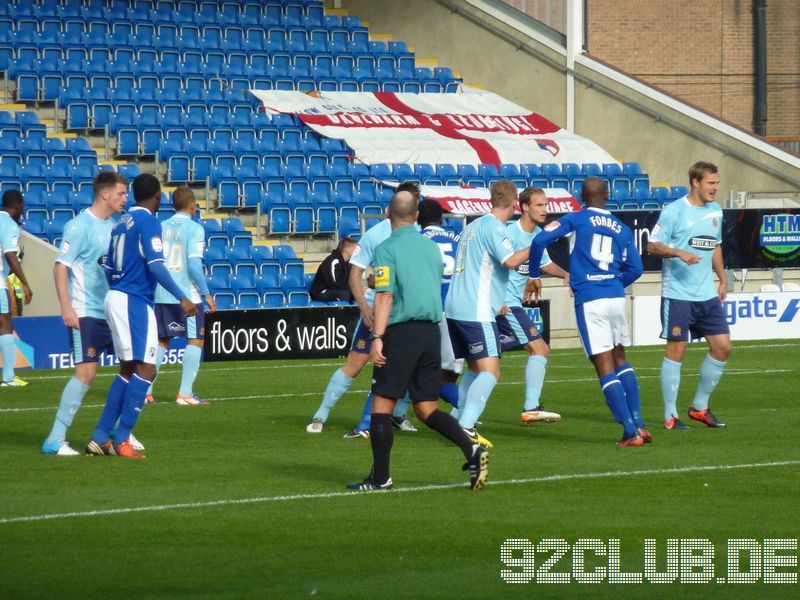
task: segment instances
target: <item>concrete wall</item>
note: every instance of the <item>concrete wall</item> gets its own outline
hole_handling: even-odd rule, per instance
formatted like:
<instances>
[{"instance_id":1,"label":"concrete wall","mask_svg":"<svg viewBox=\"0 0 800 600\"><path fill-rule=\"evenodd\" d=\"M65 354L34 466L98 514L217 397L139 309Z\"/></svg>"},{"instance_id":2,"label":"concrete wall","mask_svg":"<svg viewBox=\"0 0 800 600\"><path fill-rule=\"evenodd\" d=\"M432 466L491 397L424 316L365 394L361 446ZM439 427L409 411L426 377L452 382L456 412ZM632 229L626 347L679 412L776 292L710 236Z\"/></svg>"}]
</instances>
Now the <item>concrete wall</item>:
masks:
<instances>
[{"instance_id":1,"label":"concrete wall","mask_svg":"<svg viewBox=\"0 0 800 600\"><path fill-rule=\"evenodd\" d=\"M32 303L24 307L23 312L24 316L41 316L60 315L60 308L56 294L53 273L53 266L57 250L51 245L22 230L19 244L24 248L24 254L22 266L33 294Z\"/></svg>"}]
</instances>

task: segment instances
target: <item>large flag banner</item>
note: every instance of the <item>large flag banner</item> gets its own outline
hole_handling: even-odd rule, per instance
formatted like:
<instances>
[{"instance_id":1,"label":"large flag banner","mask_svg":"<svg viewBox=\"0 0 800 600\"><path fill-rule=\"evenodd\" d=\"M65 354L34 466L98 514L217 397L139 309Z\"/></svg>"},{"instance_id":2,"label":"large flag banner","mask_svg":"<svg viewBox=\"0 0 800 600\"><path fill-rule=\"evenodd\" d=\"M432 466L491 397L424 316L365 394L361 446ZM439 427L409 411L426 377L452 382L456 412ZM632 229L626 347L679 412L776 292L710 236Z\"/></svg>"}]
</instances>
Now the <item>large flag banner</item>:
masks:
<instances>
[{"instance_id":1,"label":"large flag banner","mask_svg":"<svg viewBox=\"0 0 800 600\"><path fill-rule=\"evenodd\" d=\"M295 91L250 90L262 103L264 112L293 114L322 136L344 140L355 152L357 158L367 164L392 163L464 164L589 163L616 163L611 155L589 139L570 133L543 117L492 93L467 87L460 93L419 94L384 92L316 92L311 94Z\"/></svg>"},{"instance_id":2,"label":"large flag banner","mask_svg":"<svg viewBox=\"0 0 800 600\"><path fill-rule=\"evenodd\" d=\"M442 207L445 213L464 215L479 215L488 213L491 209L490 192L489 188L481 188L466 186L446 186L420 185L420 193L425 199L437 201ZM580 210L581 206L569 191L559 188L545 188L544 191L548 199L548 213L565 213ZM383 184L393 188L399 183L396 182L382 182Z\"/></svg>"}]
</instances>

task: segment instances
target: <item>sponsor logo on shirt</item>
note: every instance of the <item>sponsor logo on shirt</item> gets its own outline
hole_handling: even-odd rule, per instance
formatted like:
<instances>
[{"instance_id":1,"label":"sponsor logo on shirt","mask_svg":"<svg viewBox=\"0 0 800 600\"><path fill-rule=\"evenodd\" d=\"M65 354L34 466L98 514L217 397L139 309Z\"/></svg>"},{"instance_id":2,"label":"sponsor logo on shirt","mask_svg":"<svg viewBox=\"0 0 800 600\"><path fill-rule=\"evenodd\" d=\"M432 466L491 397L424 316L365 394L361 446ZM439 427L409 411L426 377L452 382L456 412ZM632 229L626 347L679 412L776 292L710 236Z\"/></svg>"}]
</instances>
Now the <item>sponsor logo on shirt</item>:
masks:
<instances>
[{"instance_id":1,"label":"sponsor logo on shirt","mask_svg":"<svg viewBox=\"0 0 800 600\"><path fill-rule=\"evenodd\" d=\"M151 243L152 249L156 252L162 252L163 250L163 245L162 241L160 237L154 237L151 239Z\"/></svg>"},{"instance_id":2,"label":"sponsor logo on shirt","mask_svg":"<svg viewBox=\"0 0 800 600\"><path fill-rule=\"evenodd\" d=\"M716 249L717 243L717 239L712 236L696 236L691 239L689 245L694 249L707 251Z\"/></svg>"},{"instance_id":3,"label":"sponsor logo on shirt","mask_svg":"<svg viewBox=\"0 0 800 600\"><path fill-rule=\"evenodd\" d=\"M62 257L66 255L69 250L70 246L70 245L69 241L63 240L61 248L59 252L59 256Z\"/></svg>"},{"instance_id":4,"label":"sponsor logo on shirt","mask_svg":"<svg viewBox=\"0 0 800 600\"><path fill-rule=\"evenodd\" d=\"M506 238L504 238L502 242L503 246L508 250L511 251L513 250L513 246L511 242Z\"/></svg>"}]
</instances>

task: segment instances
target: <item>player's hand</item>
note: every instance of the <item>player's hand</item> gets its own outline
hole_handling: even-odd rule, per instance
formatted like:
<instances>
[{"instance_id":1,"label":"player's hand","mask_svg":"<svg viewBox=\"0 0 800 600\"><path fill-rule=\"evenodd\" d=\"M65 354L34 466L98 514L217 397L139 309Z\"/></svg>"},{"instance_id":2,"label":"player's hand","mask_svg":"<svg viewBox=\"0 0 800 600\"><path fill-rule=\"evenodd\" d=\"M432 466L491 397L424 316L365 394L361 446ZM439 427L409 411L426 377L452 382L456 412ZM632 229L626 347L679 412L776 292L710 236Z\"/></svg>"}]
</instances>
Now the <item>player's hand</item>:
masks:
<instances>
[{"instance_id":1,"label":"player's hand","mask_svg":"<svg viewBox=\"0 0 800 600\"><path fill-rule=\"evenodd\" d=\"M33 293L29 286L26 284L22 284L22 288L24 297L24 305L29 305L32 299Z\"/></svg>"},{"instance_id":2,"label":"player's hand","mask_svg":"<svg viewBox=\"0 0 800 600\"><path fill-rule=\"evenodd\" d=\"M207 313L212 313L216 312L217 308L216 302L211 294L206 294L205 299L208 306Z\"/></svg>"},{"instance_id":3,"label":"player's hand","mask_svg":"<svg viewBox=\"0 0 800 600\"><path fill-rule=\"evenodd\" d=\"M505 303L500 310L500 313L499 313L501 316L505 316L507 314L508 310L508 307Z\"/></svg>"},{"instance_id":4,"label":"player's hand","mask_svg":"<svg viewBox=\"0 0 800 600\"><path fill-rule=\"evenodd\" d=\"M180 300L181 307L184 312L185 316L190 317L197 315L197 308L194 303L190 302L192 301L185 297Z\"/></svg>"},{"instance_id":5,"label":"player's hand","mask_svg":"<svg viewBox=\"0 0 800 600\"><path fill-rule=\"evenodd\" d=\"M524 299L531 303L537 303L541 295L542 285L540 277L535 279L529 279L526 285L524 293Z\"/></svg>"},{"instance_id":6,"label":"player's hand","mask_svg":"<svg viewBox=\"0 0 800 600\"><path fill-rule=\"evenodd\" d=\"M692 265L696 264L700 262L700 257L696 254L684 251L679 251L678 258L688 265Z\"/></svg>"},{"instance_id":7,"label":"player's hand","mask_svg":"<svg viewBox=\"0 0 800 600\"><path fill-rule=\"evenodd\" d=\"M373 308L364 302L360 308L362 315L362 320L369 330L371 330L374 324Z\"/></svg>"},{"instance_id":8,"label":"player's hand","mask_svg":"<svg viewBox=\"0 0 800 600\"><path fill-rule=\"evenodd\" d=\"M373 339L372 341L370 353L370 358L374 365L378 367L382 367L387 363L386 358L383 353L383 339Z\"/></svg>"},{"instance_id":9,"label":"player's hand","mask_svg":"<svg viewBox=\"0 0 800 600\"><path fill-rule=\"evenodd\" d=\"M718 287L718 297L721 303L725 301L727 297L728 291L728 286L727 281L720 281Z\"/></svg>"},{"instance_id":10,"label":"player's hand","mask_svg":"<svg viewBox=\"0 0 800 600\"><path fill-rule=\"evenodd\" d=\"M569 291L570 298L574 298L574 292L570 285L570 277L569 273L566 273L563 279L563 285L568 287Z\"/></svg>"},{"instance_id":11,"label":"player's hand","mask_svg":"<svg viewBox=\"0 0 800 600\"><path fill-rule=\"evenodd\" d=\"M70 305L66 308L62 309L62 319L64 323L68 328L79 329L79 318L74 310Z\"/></svg>"}]
</instances>

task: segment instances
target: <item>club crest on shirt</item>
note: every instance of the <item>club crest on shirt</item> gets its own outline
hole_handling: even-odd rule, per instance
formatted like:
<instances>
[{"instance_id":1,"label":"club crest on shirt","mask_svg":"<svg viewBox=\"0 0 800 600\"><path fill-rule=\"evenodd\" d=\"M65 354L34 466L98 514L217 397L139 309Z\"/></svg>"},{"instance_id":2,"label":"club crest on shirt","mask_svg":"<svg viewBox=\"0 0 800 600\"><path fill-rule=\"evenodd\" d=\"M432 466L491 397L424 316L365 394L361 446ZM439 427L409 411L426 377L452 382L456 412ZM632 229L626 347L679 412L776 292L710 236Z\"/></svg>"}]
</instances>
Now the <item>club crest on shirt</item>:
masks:
<instances>
[{"instance_id":1,"label":"club crest on shirt","mask_svg":"<svg viewBox=\"0 0 800 600\"><path fill-rule=\"evenodd\" d=\"M716 217L712 219L712 223L714 227L717 227L719 224L719 222L717 218Z\"/></svg>"}]
</instances>

